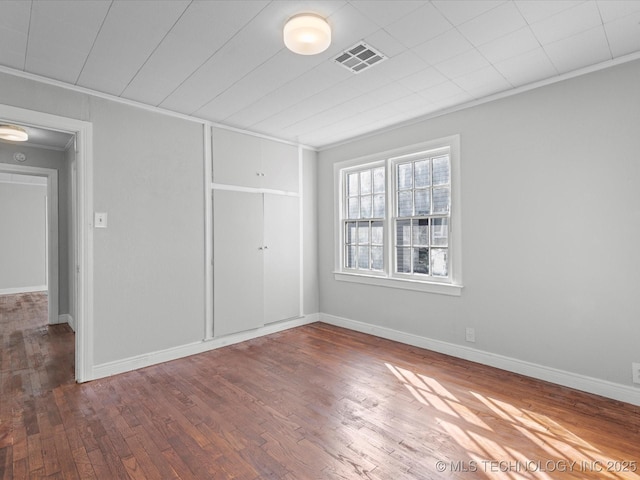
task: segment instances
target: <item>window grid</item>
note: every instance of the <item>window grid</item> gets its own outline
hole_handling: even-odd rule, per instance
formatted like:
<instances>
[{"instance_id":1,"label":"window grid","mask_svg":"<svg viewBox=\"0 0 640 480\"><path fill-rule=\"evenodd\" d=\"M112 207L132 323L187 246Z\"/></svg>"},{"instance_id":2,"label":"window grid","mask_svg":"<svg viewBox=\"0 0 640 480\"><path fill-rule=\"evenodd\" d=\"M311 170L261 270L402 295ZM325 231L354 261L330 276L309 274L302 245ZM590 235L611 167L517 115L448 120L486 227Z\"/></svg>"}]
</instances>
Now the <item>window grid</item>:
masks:
<instances>
[{"instance_id":1,"label":"window grid","mask_svg":"<svg viewBox=\"0 0 640 480\"><path fill-rule=\"evenodd\" d=\"M394 244L395 274L436 278L448 278L450 273L448 248L449 244L450 180L450 160L448 154L430 156L421 156L408 161L398 161L394 163L395 177L395 215Z\"/></svg>"},{"instance_id":2,"label":"window grid","mask_svg":"<svg viewBox=\"0 0 640 480\"><path fill-rule=\"evenodd\" d=\"M382 272L384 268L384 229L383 225L386 209L385 186L385 166L377 167L347 171L344 175L344 194L345 202L343 215L344 255L343 268L353 270Z\"/></svg>"}]
</instances>

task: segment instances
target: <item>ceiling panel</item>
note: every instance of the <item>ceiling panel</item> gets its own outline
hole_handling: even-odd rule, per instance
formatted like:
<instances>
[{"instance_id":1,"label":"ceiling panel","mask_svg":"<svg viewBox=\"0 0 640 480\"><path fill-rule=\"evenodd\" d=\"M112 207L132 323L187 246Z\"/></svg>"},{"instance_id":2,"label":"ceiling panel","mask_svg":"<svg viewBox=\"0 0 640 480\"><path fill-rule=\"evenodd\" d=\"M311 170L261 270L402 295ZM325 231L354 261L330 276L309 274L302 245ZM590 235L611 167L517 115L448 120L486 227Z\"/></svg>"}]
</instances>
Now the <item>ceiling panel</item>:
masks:
<instances>
[{"instance_id":1,"label":"ceiling panel","mask_svg":"<svg viewBox=\"0 0 640 480\"><path fill-rule=\"evenodd\" d=\"M84 67L77 82L78 85L114 95L120 95L179 18L189 4L187 0L168 0L152 2L153 12L149 10L149 2L143 0L113 1ZM56 8L57 2L50 2L55 5L49 8ZM71 1L77 5L86 3ZM151 12L153 21L149 21ZM44 4L49 2L35 2Z\"/></svg>"},{"instance_id":2,"label":"ceiling panel","mask_svg":"<svg viewBox=\"0 0 640 480\"><path fill-rule=\"evenodd\" d=\"M624 56L626 60L640 58L640 1L608 0L400 0L254 0L246 1L224 0L93 0L89 1L47 0L0 0L0 66L39 75L215 122L321 146L412 118ZM282 28L289 16L309 10L326 18L334 31L330 49L314 57L292 55L283 45ZM363 40L384 53L389 59L355 75L333 61L335 56Z\"/></svg>"},{"instance_id":3,"label":"ceiling panel","mask_svg":"<svg viewBox=\"0 0 640 480\"><path fill-rule=\"evenodd\" d=\"M432 2L439 11L455 26L457 26L469 21L491 10L504 3L506 0L458 0L454 1L446 0L436 0Z\"/></svg>"},{"instance_id":4,"label":"ceiling panel","mask_svg":"<svg viewBox=\"0 0 640 480\"><path fill-rule=\"evenodd\" d=\"M265 0L260 1L237 1L193 2L135 76L124 91L122 96L153 105L158 105L187 78L214 54L240 29L269 3Z\"/></svg>"},{"instance_id":5,"label":"ceiling panel","mask_svg":"<svg viewBox=\"0 0 640 480\"><path fill-rule=\"evenodd\" d=\"M608 44L602 25L592 29L545 46L545 51L556 68L561 73L566 73L592 64L606 61L611 59L611 55Z\"/></svg>"},{"instance_id":6,"label":"ceiling panel","mask_svg":"<svg viewBox=\"0 0 640 480\"><path fill-rule=\"evenodd\" d=\"M36 74L70 83L75 83L83 68L109 9L109 4L104 2L78 2L71 0L55 2L32 1L31 17L25 70Z\"/></svg>"},{"instance_id":7,"label":"ceiling panel","mask_svg":"<svg viewBox=\"0 0 640 480\"><path fill-rule=\"evenodd\" d=\"M0 64L11 68L20 69L24 69L25 59L25 54L27 46L31 3L18 0L4 2L2 12L0 16L0 46Z\"/></svg>"}]
</instances>

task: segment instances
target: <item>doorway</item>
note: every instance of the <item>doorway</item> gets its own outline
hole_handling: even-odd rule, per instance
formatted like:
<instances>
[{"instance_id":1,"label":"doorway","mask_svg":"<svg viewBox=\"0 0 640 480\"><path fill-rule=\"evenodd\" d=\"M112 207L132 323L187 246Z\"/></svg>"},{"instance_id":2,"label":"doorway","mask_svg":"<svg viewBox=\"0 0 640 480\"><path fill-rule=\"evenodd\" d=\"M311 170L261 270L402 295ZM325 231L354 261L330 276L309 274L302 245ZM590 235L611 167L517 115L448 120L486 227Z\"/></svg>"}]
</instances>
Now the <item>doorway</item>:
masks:
<instances>
[{"instance_id":1,"label":"doorway","mask_svg":"<svg viewBox=\"0 0 640 480\"><path fill-rule=\"evenodd\" d=\"M69 269L69 277L73 279L69 307L75 313L73 320L75 327L75 378L78 383L93 379L93 297L92 293L93 263L93 235L91 219L93 208L92 173L92 123L5 105L0 105L0 124L16 124L26 127L64 133L75 138L73 146L74 165L69 176L72 218L72 223L69 243L71 247L69 255L73 260L68 263L74 267ZM55 305L50 317L57 316L58 305ZM49 240L55 240L55 248L57 253L57 235L52 235ZM59 293L51 290L49 295L57 299ZM40 171L35 174L48 177L49 172ZM57 190L57 179L47 183L55 186ZM51 319L49 323L59 323L60 318ZM48 198L57 200L57 191Z\"/></svg>"}]
</instances>

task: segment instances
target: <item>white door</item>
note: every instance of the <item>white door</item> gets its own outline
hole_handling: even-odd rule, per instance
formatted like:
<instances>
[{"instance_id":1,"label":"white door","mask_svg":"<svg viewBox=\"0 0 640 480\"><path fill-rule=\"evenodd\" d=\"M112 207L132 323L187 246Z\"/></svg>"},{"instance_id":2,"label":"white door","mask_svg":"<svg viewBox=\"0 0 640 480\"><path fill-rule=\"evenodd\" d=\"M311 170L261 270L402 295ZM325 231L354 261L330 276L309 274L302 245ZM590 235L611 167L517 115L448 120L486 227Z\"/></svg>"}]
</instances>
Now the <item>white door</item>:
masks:
<instances>
[{"instance_id":1,"label":"white door","mask_svg":"<svg viewBox=\"0 0 640 480\"><path fill-rule=\"evenodd\" d=\"M263 325L263 237L262 233L263 221L263 203L261 194L219 190L215 190L213 197L213 237L214 287L214 337L257 328Z\"/></svg>"},{"instance_id":2,"label":"white door","mask_svg":"<svg viewBox=\"0 0 640 480\"><path fill-rule=\"evenodd\" d=\"M264 194L264 232L265 244L264 257L265 261L264 272L264 318L267 323L300 316L300 239L299 198L290 196Z\"/></svg>"}]
</instances>

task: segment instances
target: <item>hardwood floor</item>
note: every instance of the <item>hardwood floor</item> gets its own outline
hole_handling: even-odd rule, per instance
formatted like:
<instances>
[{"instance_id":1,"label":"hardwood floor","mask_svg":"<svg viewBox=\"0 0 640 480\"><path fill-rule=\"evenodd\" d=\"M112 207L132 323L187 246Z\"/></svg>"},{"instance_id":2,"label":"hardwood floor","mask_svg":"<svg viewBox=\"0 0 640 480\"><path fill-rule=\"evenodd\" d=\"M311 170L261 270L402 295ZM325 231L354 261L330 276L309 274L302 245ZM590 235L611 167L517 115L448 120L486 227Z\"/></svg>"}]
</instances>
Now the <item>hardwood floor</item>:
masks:
<instances>
[{"instance_id":1,"label":"hardwood floor","mask_svg":"<svg viewBox=\"0 0 640 480\"><path fill-rule=\"evenodd\" d=\"M640 408L408 346L322 324L313 324L191 357L81 385L73 383L73 334L67 326L46 326L46 298L36 294L0 297L0 478L115 479L301 479L560 478L640 478Z\"/></svg>"}]
</instances>

